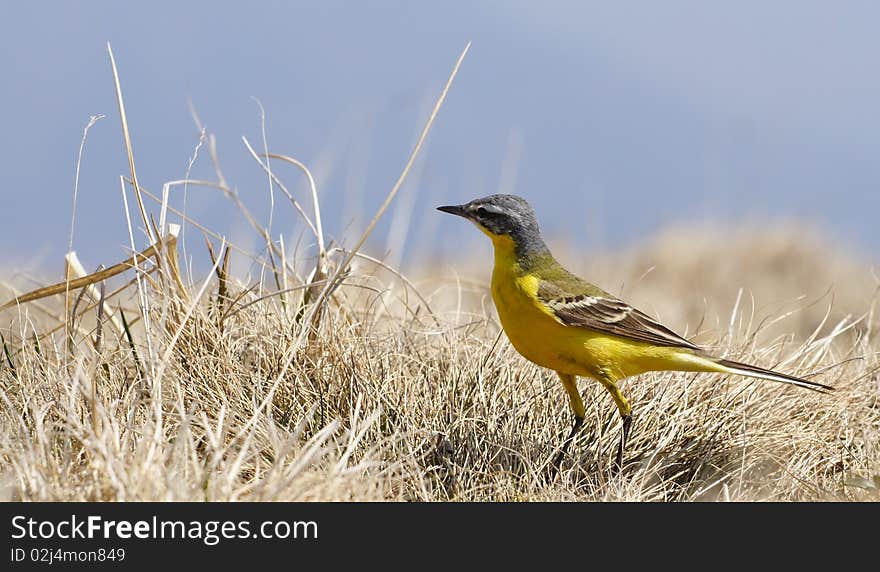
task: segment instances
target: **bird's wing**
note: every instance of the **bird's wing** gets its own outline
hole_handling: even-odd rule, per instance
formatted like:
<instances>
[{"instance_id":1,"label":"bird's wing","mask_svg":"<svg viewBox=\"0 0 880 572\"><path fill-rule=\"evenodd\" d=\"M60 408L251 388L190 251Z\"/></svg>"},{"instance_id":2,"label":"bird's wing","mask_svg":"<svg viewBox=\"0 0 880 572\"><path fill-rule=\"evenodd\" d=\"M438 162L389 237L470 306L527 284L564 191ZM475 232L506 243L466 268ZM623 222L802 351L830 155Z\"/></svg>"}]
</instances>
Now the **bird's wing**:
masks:
<instances>
[{"instance_id":1,"label":"bird's wing","mask_svg":"<svg viewBox=\"0 0 880 572\"><path fill-rule=\"evenodd\" d=\"M538 300L562 323L569 326L576 326L633 340L669 347L681 347L700 351L698 346L678 335L649 316L635 308L597 288L569 274L567 282L562 285L552 280L542 281L538 291Z\"/></svg>"}]
</instances>

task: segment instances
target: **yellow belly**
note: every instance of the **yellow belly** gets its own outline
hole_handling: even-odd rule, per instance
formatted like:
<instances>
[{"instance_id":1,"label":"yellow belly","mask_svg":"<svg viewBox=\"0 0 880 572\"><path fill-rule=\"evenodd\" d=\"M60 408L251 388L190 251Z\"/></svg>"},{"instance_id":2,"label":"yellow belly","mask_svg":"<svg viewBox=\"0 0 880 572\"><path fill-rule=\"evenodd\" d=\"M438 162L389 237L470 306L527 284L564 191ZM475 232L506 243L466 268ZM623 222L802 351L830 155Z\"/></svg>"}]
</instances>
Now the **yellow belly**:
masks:
<instances>
[{"instance_id":1,"label":"yellow belly","mask_svg":"<svg viewBox=\"0 0 880 572\"><path fill-rule=\"evenodd\" d=\"M561 373L616 380L649 371L673 369L689 369L683 361L680 349L656 346L579 327L568 326L561 323L536 298L539 280L536 276L507 271L497 265L493 273L491 290L503 329L516 350L528 360Z\"/></svg>"}]
</instances>

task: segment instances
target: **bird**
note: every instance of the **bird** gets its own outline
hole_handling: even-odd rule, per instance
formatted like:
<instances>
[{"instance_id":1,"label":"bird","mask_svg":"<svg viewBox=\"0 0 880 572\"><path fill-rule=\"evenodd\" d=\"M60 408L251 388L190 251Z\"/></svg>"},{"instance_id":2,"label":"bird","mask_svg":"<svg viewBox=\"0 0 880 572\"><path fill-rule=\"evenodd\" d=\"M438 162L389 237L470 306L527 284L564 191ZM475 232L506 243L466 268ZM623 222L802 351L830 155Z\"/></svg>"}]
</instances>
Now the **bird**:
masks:
<instances>
[{"instance_id":1,"label":"bird","mask_svg":"<svg viewBox=\"0 0 880 572\"><path fill-rule=\"evenodd\" d=\"M577 377L592 378L604 386L617 407L623 425L614 467L619 472L632 423L632 407L618 385L621 380L651 371L679 371L733 374L789 384L824 393L833 391L833 387L772 370L715 356L631 305L568 271L555 259L542 236L534 209L523 197L507 194L495 194L458 205L440 206L437 210L467 219L491 239L494 251L494 264L491 280L491 293L503 331L519 354L535 364L555 371L567 395L574 422L551 466L551 474L557 474L562 460L585 420L585 407L577 386Z\"/></svg>"}]
</instances>

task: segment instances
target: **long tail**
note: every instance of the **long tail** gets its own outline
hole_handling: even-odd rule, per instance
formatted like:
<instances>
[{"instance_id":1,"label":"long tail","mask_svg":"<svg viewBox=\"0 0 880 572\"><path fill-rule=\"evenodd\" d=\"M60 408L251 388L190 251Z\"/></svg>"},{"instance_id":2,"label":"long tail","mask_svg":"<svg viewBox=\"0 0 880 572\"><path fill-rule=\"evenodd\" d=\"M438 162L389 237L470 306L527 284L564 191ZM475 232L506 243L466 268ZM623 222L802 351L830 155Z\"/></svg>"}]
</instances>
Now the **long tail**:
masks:
<instances>
[{"instance_id":1,"label":"long tail","mask_svg":"<svg viewBox=\"0 0 880 572\"><path fill-rule=\"evenodd\" d=\"M720 367L716 370L725 373L735 374L790 384L816 391L823 393L828 393L834 390L833 387L763 368L747 364L719 358L706 357Z\"/></svg>"}]
</instances>

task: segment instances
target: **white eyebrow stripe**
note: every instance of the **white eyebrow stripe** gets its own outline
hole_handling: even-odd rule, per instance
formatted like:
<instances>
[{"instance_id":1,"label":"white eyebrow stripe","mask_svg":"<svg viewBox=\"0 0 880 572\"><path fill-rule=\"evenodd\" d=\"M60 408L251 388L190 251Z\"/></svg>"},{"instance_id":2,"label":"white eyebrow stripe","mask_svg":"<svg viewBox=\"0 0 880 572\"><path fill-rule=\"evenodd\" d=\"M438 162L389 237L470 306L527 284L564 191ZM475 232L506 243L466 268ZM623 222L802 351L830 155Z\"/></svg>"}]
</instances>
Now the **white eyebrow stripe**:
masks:
<instances>
[{"instance_id":1,"label":"white eyebrow stripe","mask_svg":"<svg viewBox=\"0 0 880 572\"><path fill-rule=\"evenodd\" d=\"M486 211L498 214L503 214L505 213L504 209L494 204L490 203L485 203L477 206L484 208Z\"/></svg>"}]
</instances>

